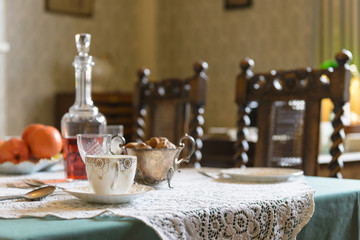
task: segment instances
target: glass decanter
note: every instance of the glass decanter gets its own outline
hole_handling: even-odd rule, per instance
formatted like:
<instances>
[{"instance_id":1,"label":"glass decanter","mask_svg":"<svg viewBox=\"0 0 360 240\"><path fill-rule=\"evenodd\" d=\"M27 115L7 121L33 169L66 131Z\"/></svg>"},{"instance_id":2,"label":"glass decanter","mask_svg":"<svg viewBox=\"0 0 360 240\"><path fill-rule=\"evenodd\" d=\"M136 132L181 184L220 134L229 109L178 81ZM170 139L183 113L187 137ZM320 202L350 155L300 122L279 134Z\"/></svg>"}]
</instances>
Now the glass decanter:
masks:
<instances>
[{"instance_id":1,"label":"glass decanter","mask_svg":"<svg viewBox=\"0 0 360 240\"><path fill-rule=\"evenodd\" d=\"M75 88L76 90L75 103L70 107L68 112L62 117L61 124L61 131L63 139L63 151L66 175L68 179L87 179L86 174L85 165L79 153L77 146L76 134L87 133L97 134L98 133L105 133L106 129L106 119L104 115L98 111L91 98L91 75L92 67L94 64L92 57L88 53L90 49L91 34L80 33L82 34L76 34L75 38L76 46L78 53L74 60L73 65L75 69Z\"/></svg>"}]
</instances>

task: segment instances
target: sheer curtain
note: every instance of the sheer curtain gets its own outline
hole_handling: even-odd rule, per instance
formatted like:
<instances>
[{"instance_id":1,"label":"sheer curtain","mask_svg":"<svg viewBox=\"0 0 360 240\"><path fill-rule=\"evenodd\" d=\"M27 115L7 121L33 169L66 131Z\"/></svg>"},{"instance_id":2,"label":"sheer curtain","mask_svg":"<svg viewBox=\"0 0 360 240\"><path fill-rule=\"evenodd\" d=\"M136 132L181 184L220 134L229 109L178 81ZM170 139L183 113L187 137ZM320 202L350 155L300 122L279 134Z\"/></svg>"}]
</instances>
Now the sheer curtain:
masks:
<instances>
[{"instance_id":1,"label":"sheer curtain","mask_svg":"<svg viewBox=\"0 0 360 240\"><path fill-rule=\"evenodd\" d=\"M359 67L360 61L360 33L359 29L360 25L359 23L360 19L360 4L358 0L319 0L315 6L315 14L318 14L317 22L315 23L317 31L317 41L318 57L317 62L320 64L326 60L334 58L334 54L344 48L352 52L353 54L353 59L352 63Z\"/></svg>"},{"instance_id":2,"label":"sheer curtain","mask_svg":"<svg viewBox=\"0 0 360 240\"><path fill-rule=\"evenodd\" d=\"M326 60L334 59L335 54L345 48L353 53L352 67L353 77L350 86L350 104L347 104L345 110L348 114L347 122L345 124L360 125L360 82L358 69L360 69L360 4L359 0L318 0L315 5L315 14L318 14L315 22L317 54L316 53L318 66ZM323 105L323 113L333 108L328 103L324 102ZM327 120L330 118L325 114L322 119Z\"/></svg>"},{"instance_id":3,"label":"sheer curtain","mask_svg":"<svg viewBox=\"0 0 360 240\"><path fill-rule=\"evenodd\" d=\"M5 18L4 16L5 12L5 5L4 0L0 0L0 138L4 137L6 133L5 132L5 125L6 127L5 120L5 91L6 87L5 82L5 54L9 49L9 45L5 41L5 22L4 24Z\"/></svg>"}]
</instances>

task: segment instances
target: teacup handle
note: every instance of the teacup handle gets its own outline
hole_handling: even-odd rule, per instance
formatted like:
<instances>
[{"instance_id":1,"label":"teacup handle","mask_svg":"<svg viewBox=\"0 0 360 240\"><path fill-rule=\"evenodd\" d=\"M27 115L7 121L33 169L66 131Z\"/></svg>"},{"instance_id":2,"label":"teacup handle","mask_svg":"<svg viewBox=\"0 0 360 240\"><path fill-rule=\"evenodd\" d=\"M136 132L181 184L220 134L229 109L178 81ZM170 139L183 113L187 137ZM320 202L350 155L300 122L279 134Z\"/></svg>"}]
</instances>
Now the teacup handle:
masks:
<instances>
[{"instance_id":1,"label":"teacup handle","mask_svg":"<svg viewBox=\"0 0 360 240\"><path fill-rule=\"evenodd\" d=\"M120 172L120 165L118 161L117 160L114 164L115 170L113 181L111 185L111 190L114 191L115 191L118 186L119 182Z\"/></svg>"},{"instance_id":2,"label":"teacup handle","mask_svg":"<svg viewBox=\"0 0 360 240\"><path fill-rule=\"evenodd\" d=\"M118 138L120 140L119 147L121 149L122 149L124 155L125 153L127 156L127 152L124 146L125 146L126 142L125 138L124 137L119 135L119 134L115 135L111 137L111 142L116 138ZM113 155L117 154L115 153L111 150L111 146L110 148L110 153Z\"/></svg>"},{"instance_id":3,"label":"teacup handle","mask_svg":"<svg viewBox=\"0 0 360 240\"><path fill-rule=\"evenodd\" d=\"M196 144L194 138L188 135L189 134L184 134L186 135L182 137L179 142L179 145L182 150L181 151L185 148L185 144L182 142L186 139L190 141L191 149L187 155L183 158L176 161L175 162L175 170L177 169L179 165L183 162L187 162L188 163L190 162L190 158L195 151Z\"/></svg>"}]
</instances>

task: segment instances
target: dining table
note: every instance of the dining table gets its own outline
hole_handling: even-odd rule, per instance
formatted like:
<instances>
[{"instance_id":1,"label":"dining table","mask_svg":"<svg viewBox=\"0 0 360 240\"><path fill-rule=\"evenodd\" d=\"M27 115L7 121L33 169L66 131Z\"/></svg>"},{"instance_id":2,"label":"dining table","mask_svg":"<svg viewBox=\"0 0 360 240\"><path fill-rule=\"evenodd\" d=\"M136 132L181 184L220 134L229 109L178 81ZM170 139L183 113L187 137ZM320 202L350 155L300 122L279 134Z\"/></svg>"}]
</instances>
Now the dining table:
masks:
<instances>
[{"instance_id":1,"label":"dining table","mask_svg":"<svg viewBox=\"0 0 360 240\"><path fill-rule=\"evenodd\" d=\"M152 187L150 191L135 193L128 202L110 203L87 198L86 193L79 197L71 194L74 189L88 189L90 184L85 180L68 181L62 168L49 171L42 171L23 175L0 174L0 195L24 194L32 189L23 184L25 179L37 179L57 187L54 193L38 201L29 201L22 199L0 201L0 239L359 239L360 216L359 205L360 181L356 180L303 176L295 176L285 180L256 182L233 178L222 174L222 168L205 168L199 169L210 174L212 178L200 174L197 168L184 168L174 174L172 181L174 187L170 188L165 182Z\"/></svg>"}]
</instances>

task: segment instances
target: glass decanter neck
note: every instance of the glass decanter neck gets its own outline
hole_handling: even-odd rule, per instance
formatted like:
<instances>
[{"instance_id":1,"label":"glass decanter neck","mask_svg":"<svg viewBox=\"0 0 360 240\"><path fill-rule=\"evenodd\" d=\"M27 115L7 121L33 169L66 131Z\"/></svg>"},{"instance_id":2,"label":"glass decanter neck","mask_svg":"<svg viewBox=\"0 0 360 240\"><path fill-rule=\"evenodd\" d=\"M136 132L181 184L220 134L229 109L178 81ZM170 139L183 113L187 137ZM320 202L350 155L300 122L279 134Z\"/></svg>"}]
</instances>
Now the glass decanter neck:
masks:
<instances>
[{"instance_id":1,"label":"glass decanter neck","mask_svg":"<svg viewBox=\"0 0 360 240\"><path fill-rule=\"evenodd\" d=\"M75 71L75 86L76 92L75 101L74 105L70 108L70 112L87 112L96 113L98 112L98 108L94 106L93 102L91 98L91 77L92 67L94 64L92 56L89 55L91 35L89 34L78 34L75 36L77 51L78 49L78 54L75 58L73 64Z\"/></svg>"}]
</instances>

